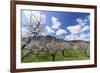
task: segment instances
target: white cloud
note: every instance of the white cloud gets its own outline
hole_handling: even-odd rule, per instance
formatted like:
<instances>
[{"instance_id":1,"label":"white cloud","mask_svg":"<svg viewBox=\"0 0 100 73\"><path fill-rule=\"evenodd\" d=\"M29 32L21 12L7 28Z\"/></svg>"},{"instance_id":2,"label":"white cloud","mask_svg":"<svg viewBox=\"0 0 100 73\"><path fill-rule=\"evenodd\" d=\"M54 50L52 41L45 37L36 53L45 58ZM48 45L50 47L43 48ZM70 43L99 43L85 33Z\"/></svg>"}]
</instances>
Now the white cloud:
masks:
<instances>
[{"instance_id":1,"label":"white cloud","mask_svg":"<svg viewBox=\"0 0 100 73\"><path fill-rule=\"evenodd\" d=\"M87 24L90 20L90 16L89 15L84 18L86 19L78 18L76 19L76 23L77 21L79 25L83 26L87 25Z\"/></svg>"},{"instance_id":2,"label":"white cloud","mask_svg":"<svg viewBox=\"0 0 100 73\"><path fill-rule=\"evenodd\" d=\"M70 34L72 35L66 35L65 40L77 40L78 36L76 35Z\"/></svg>"},{"instance_id":3,"label":"white cloud","mask_svg":"<svg viewBox=\"0 0 100 73\"><path fill-rule=\"evenodd\" d=\"M77 21L79 25L84 26L86 25L87 19L84 19L84 20L80 18L77 18L76 21L76 23Z\"/></svg>"},{"instance_id":4,"label":"white cloud","mask_svg":"<svg viewBox=\"0 0 100 73\"><path fill-rule=\"evenodd\" d=\"M82 23L84 21L80 18L78 18L76 20L78 23Z\"/></svg>"},{"instance_id":5,"label":"white cloud","mask_svg":"<svg viewBox=\"0 0 100 73\"><path fill-rule=\"evenodd\" d=\"M63 29L59 29L56 33L57 36L59 36L63 34L66 34L67 32L67 31Z\"/></svg>"},{"instance_id":6,"label":"white cloud","mask_svg":"<svg viewBox=\"0 0 100 73\"><path fill-rule=\"evenodd\" d=\"M87 25L83 27L81 31L83 32L89 30L91 28L89 27L91 26Z\"/></svg>"},{"instance_id":7,"label":"white cloud","mask_svg":"<svg viewBox=\"0 0 100 73\"><path fill-rule=\"evenodd\" d=\"M78 24L73 26L69 26L66 28L70 31L70 35L68 35L64 38L67 40L82 40L89 41L90 37L90 33L89 31L90 29L89 20L89 16L85 16L87 17L83 19L82 18L78 18L77 17L76 22L78 22ZM88 31L89 33L87 33L85 32Z\"/></svg>"},{"instance_id":8,"label":"white cloud","mask_svg":"<svg viewBox=\"0 0 100 73\"><path fill-rule=\"evenodd\" d=\"M53 16L51 19L53 24L54 23L55 23L59 20L57 18Z\"/></svg>"},{"instance_id":9,"label":"white cloud","mask_svg":"<svg viewBox=\"0 0 100 73\"><path fill-rule=\"evenodd\" d=\"M85 40L86 36L86 35L82 33L80 34L79 35L78 40Z\"/></svg>"},{"instance_id":10,"label":"white cloud","mask_svg":"<svg viewBox=\"0 0 100 73\"><path fill-rule=\"evenodd\" d=\"M66 35L65 40L80 40L89 41L90 39L90 33L81 33L77 35L73 34L69 35Z\"/></svg>"},{"instance_id":11,"label":"white cloud","mask_svg":"<svg viewBox=\"0 0 100 73\"><path fill-rule=\"evenodd\" d=\"M81 40L89 41L90 35L90 33L83 33L79 34L79 35L78 39Z\"/></svg>"},{"instance_id":12,"label":"white cloud","mask_svg":"<svg viewBox=\"0 0 100 73\"><path fill-rule=\"evenodd\" d=\"M45 26L45 30L46 29L48 33L55 33L55 31L51 28L49 26Z\"/></svg>"},{"instance_id":13,"label":"white cloud","mask_svg":"<svg viewBox=\"0 0 100 73\"><path fill-rule=\"evenodd\" d=\"M82 28L82 26L78 24L79 25L72 26L68 26L67 28L70 32L72 34L77 34L90 30L90 26L88 25L84 25Z\"/></svg>"},{"instance_id":14,"label":"white cloud","mask_svg":"<svg viewBox=\"0 0 100 73\"><path fill-rule=\"evenodd\" d=\"M58 21L59 20L55 17L53 17L51 18L52 24L51 28L56 29L58 29L60 27L61 23L62 22Z\"/></svg>"},{"instance_id":15,"label":"white cloud","mask_svg":"<svg viewBox=\"0 0 100 73\"><path fill-rule=\"evenodd\" d=\"M73 26L68 26L67 28L71 33L72 34L76 34L80 33L81 29L81 26L80 25L77 25Z\"/></svg>"}]
</instances>

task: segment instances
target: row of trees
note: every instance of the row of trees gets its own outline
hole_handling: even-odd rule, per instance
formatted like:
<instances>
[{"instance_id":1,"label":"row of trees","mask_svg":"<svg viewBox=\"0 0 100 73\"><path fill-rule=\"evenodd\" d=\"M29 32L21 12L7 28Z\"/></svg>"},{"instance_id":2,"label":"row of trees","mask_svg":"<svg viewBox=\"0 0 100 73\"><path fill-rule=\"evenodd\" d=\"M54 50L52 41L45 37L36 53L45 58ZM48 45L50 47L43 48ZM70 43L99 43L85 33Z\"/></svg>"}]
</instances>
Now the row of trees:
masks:
<instances>
[{"instance_id":1,"label":"row of trees","mask_svg":"<svg viewBox=\"0 0 100 73\"><path fill-rule=\"evenodd\" d=\"M63 57L66 57L65 51L72 49L80 51L82 54L86 55L87 48L88 50L89 48L89 43L83 42L76 42L78 43L70 42L65 42L67 41L63 42L65 41L61 42L63 41L58 41L54 38L51 38L51 40L49 36L49 39L43 38L45 37L41 38L41 42L40 39L32 40L31 41L29 44L27 44L25 48L29 49L31 53L32 51L37 52L37 59L39 55L39 53L42 53L40 52L44 53L43 52L46 53L47 53L52 56L52 61L56 60L55 59L55 56L58 51L60 51L62 53ZM44 41L45 44L43 44Z\"/></svg>"}]
</instances>

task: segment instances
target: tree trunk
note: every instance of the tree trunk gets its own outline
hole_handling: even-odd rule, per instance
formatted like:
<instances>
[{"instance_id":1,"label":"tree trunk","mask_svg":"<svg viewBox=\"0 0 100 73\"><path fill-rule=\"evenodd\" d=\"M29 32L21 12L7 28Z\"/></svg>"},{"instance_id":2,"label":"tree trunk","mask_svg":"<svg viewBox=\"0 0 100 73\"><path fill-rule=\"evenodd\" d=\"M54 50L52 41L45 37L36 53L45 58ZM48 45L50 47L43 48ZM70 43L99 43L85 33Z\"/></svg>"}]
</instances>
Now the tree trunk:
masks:
<instances>
[{"instance_id":1,"label":"tree trunk","mask_svg":"<svg viewBox=\"0 0 100 73\"><path fill-rule=\"evenodd\" d=\"M55 61L55 54L52 54L52 61Z\"/></svg>"},{"instance_id":2,"label":"tree trunk","mask_svg":"<svg viewBox=\"0 0 100 73\"><path fill-rule=\"evenodd\" d=\"M37 52L37 59L39 56L39 52Z\"/></svg>"},{"instance_id":3,"label":"tree trunk","mask_svg":"<svg viewBox=\"0 0 100 73\"><path fill-rule=\"evenodd\" d=\"M24 49L26 45L31 42L31 38L29 38L29 39L26 43L26 44L25 44L20 48L23 49Z\"/></svg>"},{"instance_id":4,"label":"tree trunk","mask_svg":"<svg viewBox=\"0 0 100 73\"><path fill-rule=\"evenodd\" d=\"M65 54L63 50L62 53L63 57L65 57Z\"/></svg>"}]
</instances>

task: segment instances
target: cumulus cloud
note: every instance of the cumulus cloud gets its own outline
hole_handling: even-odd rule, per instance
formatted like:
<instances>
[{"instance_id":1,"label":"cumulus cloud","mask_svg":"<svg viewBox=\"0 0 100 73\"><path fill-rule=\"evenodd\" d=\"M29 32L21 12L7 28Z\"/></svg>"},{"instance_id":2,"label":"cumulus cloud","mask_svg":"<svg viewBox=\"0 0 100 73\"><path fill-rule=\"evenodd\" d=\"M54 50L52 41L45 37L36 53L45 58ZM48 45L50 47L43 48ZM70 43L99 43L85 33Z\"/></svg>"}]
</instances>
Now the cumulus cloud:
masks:
<instances>
[{"instance_id":1,"label":"cumulus cloud","mask_svg":"<svg viewBox=\"0 0 100 73\"><path fill-rule=\"evenodd\" d=\"M83 27L81 31L83 32L89 30L91 28L89 27L91 26L87 25Z\"/></svg>"},{"instance_id":2,"label":"cumulus cloud","mask_svg":"<svg viewBox=\"0 0 100 73\"><path fill-rule=\"evenodd\" d=\"M46 29L48 33L55 33L55 31L51 28L49 26L45 26L45 30Z\"/></svg>"},{"instance_id":3,"label":"cumulus cloud","mask_svg":"<svg viewBox=\"0 0 100 73\"><path fill-rule=\"evenodd\" d=\"M76 34L80 33L81 29L81 26L80 25L77 25L73 26L68 26L67 28L70 32L72 34Z\"/></svg>"},{"instance_id":4,"label":"cumulus cloud","mask_svg":"<svg viewBox=\"0 0 100 73\"><path fill-rule=\"evenodd\" d=\"M65 40L77 40L78 36L76 35L70 34L72 35L66 35Z\"/></svg>"},{"instance_id":5,"label":"cumulus cloud","mask_svg":"<svg viewBox=\"0 0 100 73\"><path fill-rule=\"evenodd\" d=\"M52 23L52 27L50 28L54 29L58 29L61 25L61 22L55 17L53 16L51 19Z\"/></svg>"},{"instance_id":6,"label":"cumulus cloud","mask_svg":"<svg viewBox=\"0 0 100 73\"><path fill-rule=\"evenodd\" d=\"M69 35L66 35L65 40L82 40L89 41L90 37L90 24L89 26L90 19L89 21L90 17L91 16L87 16L83 19L81 18L77 18L76 21L77 22L79 23L73 26L67 26L67 30L70 32ZM87 32L88 32L88 33L87 34Z\"/></svg>"},{"instance_id":7,"label":"cumulus cloud","mask_svg":"<svg viewBox=\"0 0 100 73\"><path fill-rule=\"evenodd\" d=\"M84 21L80 18L78 18L76 20L78 23L82 23Z\"/></svg>"},{"instance_id":8,"label":"cumulus cloud","mask_svg":"<svg viewBox=\"0 0 100 73\"><path fill-rule=\"evenodd\" d=\"M90 35L90 33L83 33L79 34L79 35L78 39L81 40L89 41Z\"/></svg>"},{"instance_id":9,"label":"cumulus cloud","mask_svg":"<svg viewBox=\"0 0 100 73\"><path fill-rule=\"evenodd\" d=\"M77 35L74 34L66 35L65 40L82 40L89 41L90 37L90 33L81 33Z\"/></svg>"},{"instance_id":10,"label":"cumulus cloud","mask_svg":"<svg viewBox=\"0 0 100 73\"><path fill-rule=\"evenodd\" d=\"M79 25L83 26L87 25L87 24L90 20L90 15L89 15L84 18L86 19L78 18L76 20L76 21Z\"/></svg>"},{"instance_id":11,"label":"cumulus cloud","mask_svg":"<svg viewBox=\"0 0 100 73\"><path fill-rule=\"evenodd\" d=\"M56 35L59 36L67 33L67 31L63 29L59 29L58 31L57 29Z\"/></svg>"}]
</instances>

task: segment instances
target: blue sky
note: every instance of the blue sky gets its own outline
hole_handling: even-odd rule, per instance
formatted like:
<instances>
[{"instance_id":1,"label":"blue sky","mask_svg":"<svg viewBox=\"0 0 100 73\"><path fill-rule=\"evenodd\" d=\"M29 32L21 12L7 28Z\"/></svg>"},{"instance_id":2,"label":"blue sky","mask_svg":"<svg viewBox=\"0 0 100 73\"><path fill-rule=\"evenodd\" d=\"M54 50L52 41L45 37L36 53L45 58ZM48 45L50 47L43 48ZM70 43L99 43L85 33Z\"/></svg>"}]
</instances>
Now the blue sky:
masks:
<instances>
[{"instance_id":1,"label":"blue sky","mask_svg":"<svg viewBox=\"0 0 100 73\"><path fill-rule=\"evenodd\" d=\"M80 12L82 13L76 12L63 12L47 11L34 11L33 9L32 14L34 15L38 18L36 19L40 19L41 17L41 21L40 22L42 26L46 33L43 33L43 35L51 35L56 37L59 38L66 40L82 40L89 41L90 39L90 21L89 16L90 18L90 13L84 13ZM29 10L22 10L22 15L20 16L22 16L22 34L25 34L25 32L23 32L24 31L28 31L28 29L25 29L24 25L23 27L23 24L29 23L29 19L31 15L31 11ZM34 20L34 17L33 18Z\"/></svg>"}]
</instances>

